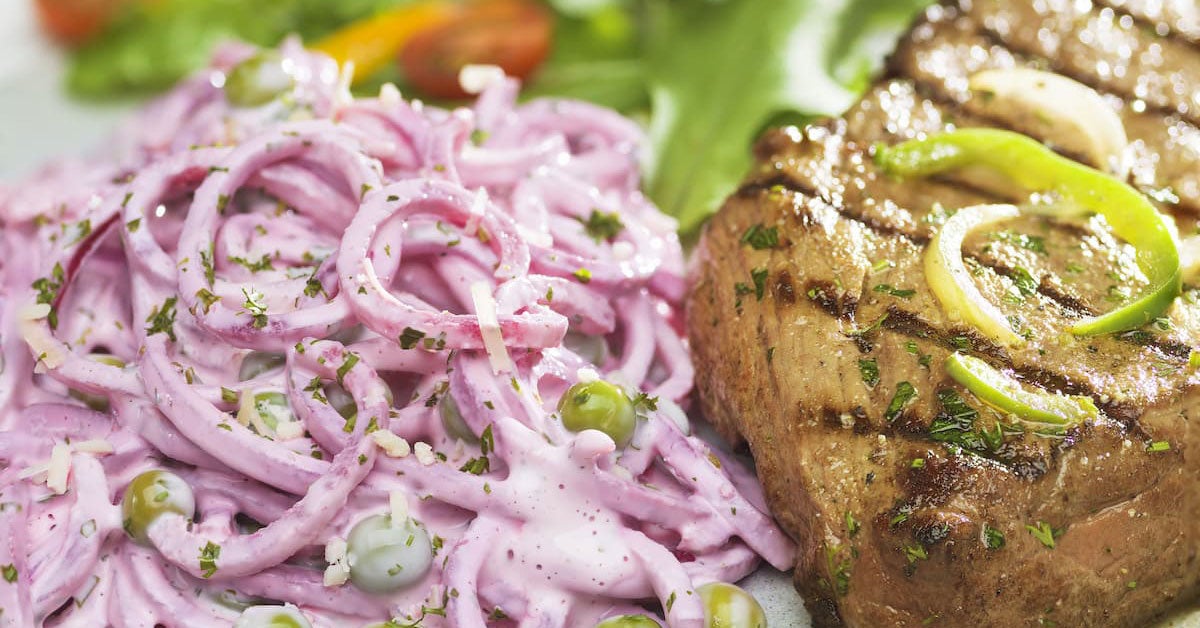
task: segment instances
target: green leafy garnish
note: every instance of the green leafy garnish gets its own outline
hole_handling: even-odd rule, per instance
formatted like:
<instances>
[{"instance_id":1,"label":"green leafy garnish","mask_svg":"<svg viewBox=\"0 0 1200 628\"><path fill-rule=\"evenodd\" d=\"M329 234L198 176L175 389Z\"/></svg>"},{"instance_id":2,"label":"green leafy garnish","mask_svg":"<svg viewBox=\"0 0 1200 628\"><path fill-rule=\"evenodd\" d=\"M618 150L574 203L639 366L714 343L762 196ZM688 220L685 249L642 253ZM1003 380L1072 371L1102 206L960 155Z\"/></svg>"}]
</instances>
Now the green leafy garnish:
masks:
<instances>
[{"instance_id":1,"label":"green leafy garnish","mask_svg":"<svg viewBox=\"0 0 1200 628\"><path fill-rule=\"evenodd\" d=\"M1049 524L1039 520L1035 525L1027 525L1025 526L1031 535L1046 547L1051 549L1055 549L1055 539L1061 535L1061 531L1056 530Z\"/></svg>"},{"instance_id":2,"label":"green leafy garnish","mask_svg":"<svg viewBox=\"0 0 1200 628\"><path fill-rule=\"evenodd\" d=\"M50 305L50 311L47 317L50 328L56 330L58 322L57 313L54 303L65 280L64 271L60 263L56 263L52 270L50 277L39 278L33 282L31 287L37 291L36 303Z\"/></svg>"},{"instance_id":3,"label":"green leafy garnish","mask_svg":"<svg viewBox=\"0 0 1200 628\"><path fill-rule=\"evenodd\" d=\"M884 414L884 418L890 423L900 416L905 408L916 398L917 392L914 386L908 381L902 381L897 384L894 394Z\"/></svg>"},{"instance_id":4,"label":"green leafy garnish","mask_svg":"<svg viewBox=\"0 0 1200 628\"><path fill-rule=\"evenodd\" d=\"M165 333L172 342L176 341L176 336L173 327L176 315L175 308L177 297L168 297L161 306L156 306L145 321L149 324L145 331L148 336L160 333Z\"/></svg>"},{"instance_id":5,"label":"green leafy garnish","mask_svg":"<svg viewBox=\"0 0 1200 628\"><path fill-rule=\"evenodd\" d=\"M880 382L880 374L877 360L874 358L868 358L864 359L859 359L858 362L861 378L868 388L873 388Z\"/></svg>"},{"instance_id":6,"label":"green leafy garnish","mask_svg":"<svg viewBox=\"0 0 1200 628\"><path fill-rule=\"evenodd\" d=\"M778 228L773 226L768 228L764 227L762 223L756 223L750 227L745 231L740 239L741 243L749 246L755 250L764 250L778 248L779 240Z\"/></svg>"},{"instance_id":7,"label":"green leafy garnish","mask_svg":"<svg viewBox=\"0 0 1200 628\"><path fill-rule=\"evenodd\" d=\"M229 256L229 261L235 263L244 267L252 273L256 273L264 271L274 270L274 267L268 254L263 254L260 260L249 260L245 258L236 256Z\"/></svg>"},{"instance_id":8,"label":"green leafy garnish","mask_svg":"<svg viewBox=\"0 0 1200 628\"><path fill-rule=\"evenodd\" d=\"M345 376L359 361L359 357L357 354L348 352L343 360L343 361L336 371L338 384L342 384Z\"/></svg>"},{"instance_id":9,"label":"green leafy garnish","mask_svg":"<svg viewBox=\"0 0 1200 628\"><path fill-rule=\"evenodd\" d=\"M260 329L266 327L268 322L267 311L267 307L262 301L264 295L256 290L244 288L242 290L245 299L243 306L246 311L251 314L253 321L253 326Z\"/></svg>"},{"instance_id":10,"label":"green leafy garnish","mask_svg":"<svg viewBox=\"0 0 1200 628\"><path fill-rule=\"evenodd\" d=\"M221 547L209 540L201 550L199 556L199 565L205 579L210 578L217 572L217 561L221 552Z\"/></svg>"},{"instance_id":11,"label":"green leafy garnish","mask_svg":"<svg viewBox=\"0 0 1200 628\"><path fill-rule=\"evenodd\" d=\"M751 271L751 276L754 286L754 292L757 301L761 301L764 298L766 282L768 275L768 270L765 268L756 268Z\"/></svg>"},{"instance_id":12,"label":"green leafy garnish","mask_svg":"<svg viewBox=\"0 0 1200 628\"><path fill-rule=\"evenodd\" d=\"M593 209L586 220L579 219L589 236L598 242L605 241L612 241L625 228L617 212L608 213Z\"/></svg>"},{"instance_id":13,"label":"green leafy garnish","mask_svg":"<svg viewBox=\"0 0 1200 628\"><path fill-rule=\"evenodd\" d=\"M1005 543L1005 537L1001 531L986 524L983 526L983 538L986 549L995 550L1004 547Z\"/></svg>"},{"instance_id":14,"label":"green leafy garnish","mask_svg":"<svg viewBox=\"0 0 1200 628\"><path fill-rule=\"evenodd\" d=\"M422 339L427 335L423 332L410 327L406 327L401 334L398 339L402 349L411 349L415 347L421 339Z\"/></svg>"},{"instance_id":15,"label":"green leafy garnish","mask_svg":"<svg viewBox=\"0 0 1200 628\"><path fill-rule=\"evenodd\" d=\"M889 284L879 284L873 287L873 292L886 294L900 298L908 299L916 294L916 290L912 289L903 289L897 288Z\"/></svg>"}]
</instances>

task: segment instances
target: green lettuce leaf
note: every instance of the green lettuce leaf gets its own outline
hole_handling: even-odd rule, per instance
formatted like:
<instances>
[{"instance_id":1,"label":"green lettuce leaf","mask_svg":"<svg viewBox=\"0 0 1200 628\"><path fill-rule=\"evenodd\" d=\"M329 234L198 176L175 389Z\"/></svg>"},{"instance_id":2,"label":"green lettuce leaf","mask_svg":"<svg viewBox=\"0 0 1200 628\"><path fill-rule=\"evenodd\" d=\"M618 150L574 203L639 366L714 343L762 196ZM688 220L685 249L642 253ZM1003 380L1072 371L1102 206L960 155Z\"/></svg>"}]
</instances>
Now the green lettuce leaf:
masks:
<instances>
[{"instance_id":1,"label":"green lettuce leaf","mask_svg":"<svg viewBox=\"0 0 1200 628\"><path fill-rule=\"evenodd\" d=\"M922 0L729 0L719 2L655 0L646 3L647 31L652 34L646 54L646 69L651 98L650 134L654 155L648 174L650 194L664 211L677 217L685 234L695 229L734 188L749 167L751 142L764 128L776 122L800 122L812 117L838 114L851 104L918 10L928 2Z\"/></svg>"}]
</instances>

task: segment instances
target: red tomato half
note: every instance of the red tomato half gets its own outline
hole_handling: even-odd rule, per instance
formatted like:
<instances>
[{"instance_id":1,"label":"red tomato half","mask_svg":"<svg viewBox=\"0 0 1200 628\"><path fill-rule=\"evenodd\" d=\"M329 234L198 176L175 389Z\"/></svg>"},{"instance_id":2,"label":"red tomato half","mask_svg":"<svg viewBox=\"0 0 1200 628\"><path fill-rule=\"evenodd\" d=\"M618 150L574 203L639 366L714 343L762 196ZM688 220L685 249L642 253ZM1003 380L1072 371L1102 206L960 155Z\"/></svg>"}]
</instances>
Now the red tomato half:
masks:
<instances>
[{"instance_id":1,"label":"red tomato half","mask_svg":"<svg viewBox=\"0 0 1200 628\"><path fill-rule=\"evenodd\" d=\"M37 12L43 29L59 42L70 45L79 45L100 32L123 1L121 0L36 0Z\"/></svg>"},{"instance_id":2,"label":"red tomato half","mask_svg":"<svg viewBox=\"0 0 1200 628\"><path fill-rule=\"evenodd\" d=\"M553 20L548 10L539 3L529 0L477 0L466 5L461 15L445 24L417 33L401 51L400 62L405 75L414 86L429 96L446 99L466 98L458 82L459 71L466 64L491 64L503 68L508 75L524 79L530 76L547 57L551 45Z\"/></svg>"}]
</instances>

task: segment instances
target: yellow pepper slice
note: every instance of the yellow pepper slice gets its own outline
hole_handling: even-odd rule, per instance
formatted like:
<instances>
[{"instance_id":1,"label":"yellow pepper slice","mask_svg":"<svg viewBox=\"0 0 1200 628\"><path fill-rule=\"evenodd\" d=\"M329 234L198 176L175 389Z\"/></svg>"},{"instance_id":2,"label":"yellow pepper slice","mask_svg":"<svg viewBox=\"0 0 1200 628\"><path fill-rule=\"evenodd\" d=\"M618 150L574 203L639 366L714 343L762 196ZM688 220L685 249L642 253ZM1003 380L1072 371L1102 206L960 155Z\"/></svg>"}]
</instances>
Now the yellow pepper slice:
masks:
<instances>
[{"instance_id":1,"label":"yellow pepper slice","mask_svg":"<svg viewBox=\"0 0 1200 628\"><path fill-rule=\"evenodd\" d=\"M1136 248L1138 264L1150 282L1148 289L1136 299L1102 315L1082 319L1070 329L1077 336L1089 336L1123 331L1139 327L1162 315L1180 293L1182 280L1177 238L1172 221L1132 187L1108 175L1060 156L1029 137L1013 132L994 129L971 128L933 135L925 139L911 140L892 147L878 146L874 159L888 173L904 177L924 177L967 166L983 166L1007 178L1016 186L1031 193L1040 192L1056 196L1063 201L1057 212L1063 214L1085 212L1103 215L1115 233Z\"/></svg>"},{"instance_id":2,"label":"yellow pepper slice","mask_svg":"<svg viewBox=\"0 0 1200 628\"><path fill-rule=\"evenodd\" d=\"M925 275L931 290L941 303L944 311L973 325L989 338L1003 345L1012 346L1022 344L1022 338L1014 332L1004 316L997 307L982 296L964 262L962 251L963 242L969 233L978 228L1017 217L1020 211L1013 205L998 204L973 206L961 209L952 216L935 235L924 256Z\"/></svg>"},{"instance_id":3,"label":"yellow pepper slice","mask_svg":"<svg viewBox=\"0 0 1200 628\"><path fill-rule=\"evenodd\" d=\"M448 22L458 14L460 4L446 0L420 0L416 2L406 3L374 16L353 23L329 35L310 47L315 50L328 54L341 64L352 62L355 68L354 82L359 82L395 60L402 47L415 35L422 31Z\"/></svg>"}]
</instances>

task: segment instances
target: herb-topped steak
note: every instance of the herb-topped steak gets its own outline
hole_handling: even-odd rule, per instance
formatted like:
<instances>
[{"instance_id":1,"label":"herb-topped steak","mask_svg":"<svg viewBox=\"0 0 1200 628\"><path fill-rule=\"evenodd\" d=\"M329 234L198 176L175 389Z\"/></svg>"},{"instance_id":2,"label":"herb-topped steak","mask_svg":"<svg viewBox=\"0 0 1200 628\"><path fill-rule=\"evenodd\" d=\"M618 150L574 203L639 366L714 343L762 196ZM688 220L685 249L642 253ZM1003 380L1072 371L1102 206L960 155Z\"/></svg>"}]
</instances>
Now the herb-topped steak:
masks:
<instances>
[{"instance_id":1,"label":"herb-topped steak","mask_svg":"<svg viewBox=\"0 0 1200 628\"><path fill-rule=\"evenodd\" d=\"M1118 113L1129 137L1130 181L1175 217L1184 236L1194 233L1200 213L1200 61L1194 2L1111 1L1109 6L1063 0L963 0L962 6L934 6L904 40L890 62L890 72L845 117L807 128L771 130L756 146L757 167L709 224L696 253L689 322L704 410L725 437L748 442L772 509L801 548L795 580L818 626L1139 626L1200 595L1200 433L1188 429L1200 416L1200 377L1193 348L1200 346L1200 293L1187 288L1164 315L1137 330L1080 338L1067 331L1082 318L1116 309L1148 287L1133 250L1100 218L1052 219L1028 214L970 234L963 247L964 260L981 295L999 310L1026 342L1008 347L995 343L938 301L927 283L924 258L929 242L956 208L1011 200L953 180L889 178L875 166L872 147L956 127L997 125L1036 135L1036 122L969 98L966 79L983 68L1030 67L1053 70L1095 88ZM1088 396L1100 410L1098 418L1061 428L1029 423L991 408L949 376L943 364L954 353L976 356L1022 381L1025 389Z\"/></svg>"}]
</instances>

